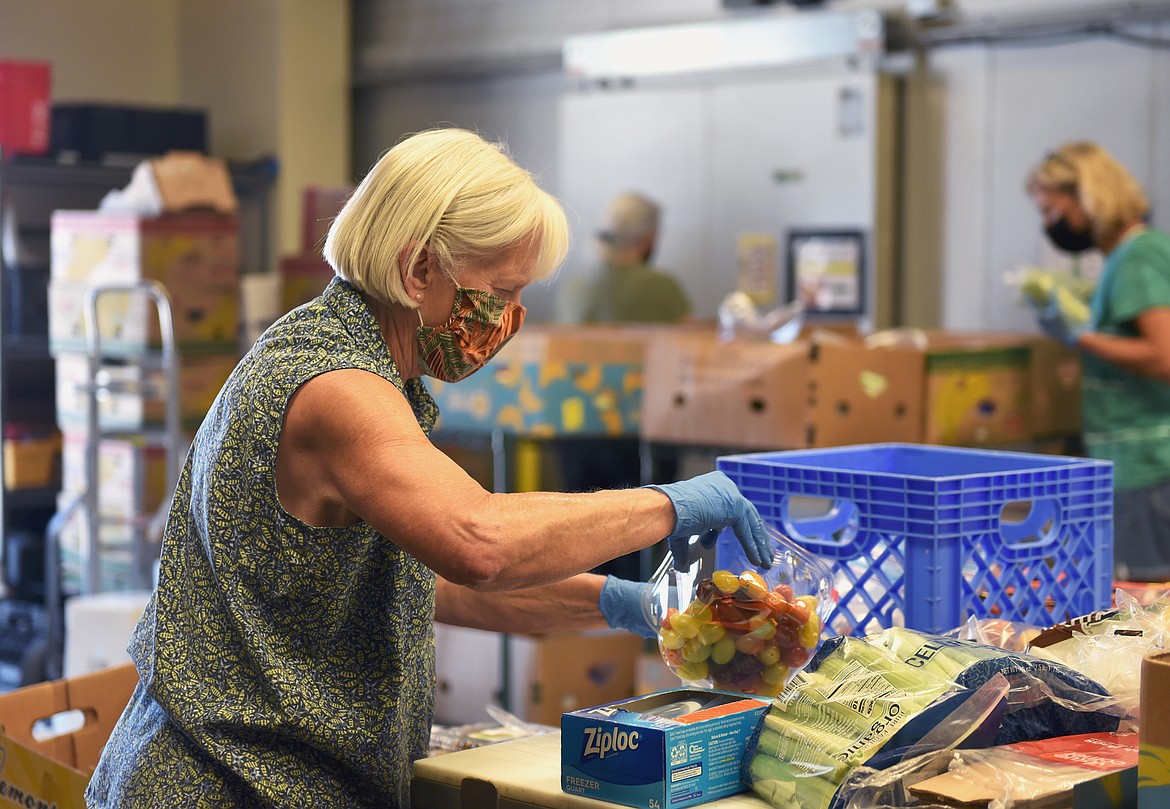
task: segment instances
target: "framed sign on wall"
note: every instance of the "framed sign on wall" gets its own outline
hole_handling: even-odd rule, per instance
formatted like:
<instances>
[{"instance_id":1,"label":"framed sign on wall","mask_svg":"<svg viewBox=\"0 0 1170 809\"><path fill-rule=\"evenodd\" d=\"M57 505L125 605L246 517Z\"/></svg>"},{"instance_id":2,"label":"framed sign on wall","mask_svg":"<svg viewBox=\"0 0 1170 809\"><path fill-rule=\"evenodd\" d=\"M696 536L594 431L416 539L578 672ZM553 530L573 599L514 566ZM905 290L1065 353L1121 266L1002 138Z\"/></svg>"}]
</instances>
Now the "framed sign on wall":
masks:
<instances>
[{"instance_id":1,"label":"framed sign on wall","mask_svg":"<svg viewBox=\"0 0 1170 809\"><path fill-rule=\"evenodd\" d=\"M812 314L853 315L865 315L866 297L865 268L865 233L855 229L799 229L789 231L787 239L787 291L789 300L800 300L804 305L804 312Z\"/></svg>"}]
</instances>

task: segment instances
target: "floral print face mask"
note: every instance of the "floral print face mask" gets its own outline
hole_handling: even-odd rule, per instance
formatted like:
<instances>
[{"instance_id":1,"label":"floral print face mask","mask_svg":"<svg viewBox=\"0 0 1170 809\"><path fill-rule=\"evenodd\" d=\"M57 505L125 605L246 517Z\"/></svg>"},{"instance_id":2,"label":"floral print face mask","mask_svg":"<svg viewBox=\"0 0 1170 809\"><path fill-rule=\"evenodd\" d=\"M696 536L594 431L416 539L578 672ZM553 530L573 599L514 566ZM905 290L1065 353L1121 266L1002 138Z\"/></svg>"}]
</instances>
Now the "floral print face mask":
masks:
<instances>
[{"instance_id":1,"label":"floral print face mask","mask_svg":"<svg viewBox=\"0 0 1170 809\"><path fill-rule=\"evenodd\" d=\"M420 360L424 373L436 379L447 382L456 382L468 376L486 364L521 327L526 311L525 307L484 291L457 287L451 318L442 326L425 326L419 313L420 325L417 331L417 341L420 352Z\"/></svg>"}]
</instances>

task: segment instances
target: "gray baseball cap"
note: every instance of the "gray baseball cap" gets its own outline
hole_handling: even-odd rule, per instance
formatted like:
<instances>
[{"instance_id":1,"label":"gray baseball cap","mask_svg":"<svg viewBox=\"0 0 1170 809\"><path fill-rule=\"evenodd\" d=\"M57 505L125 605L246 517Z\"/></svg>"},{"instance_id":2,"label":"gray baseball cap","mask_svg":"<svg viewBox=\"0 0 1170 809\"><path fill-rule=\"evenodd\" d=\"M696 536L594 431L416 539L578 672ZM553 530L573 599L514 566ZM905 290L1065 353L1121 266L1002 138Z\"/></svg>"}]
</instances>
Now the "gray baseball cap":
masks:
<instances>
[{"instance_id":1,"label":"gray baseball cap","mask_svg":"<svg viewBox=\"0 0 1170 809\"><path fill-rule=\"evenodd\" d=\"M644 196L634 193L627 193L619 196L611 202L607 211L606 223L596 234L597 238L605 243L617 245L628 244L658 229L660 210L658 205Z\"/></svg>"}]
</instances>

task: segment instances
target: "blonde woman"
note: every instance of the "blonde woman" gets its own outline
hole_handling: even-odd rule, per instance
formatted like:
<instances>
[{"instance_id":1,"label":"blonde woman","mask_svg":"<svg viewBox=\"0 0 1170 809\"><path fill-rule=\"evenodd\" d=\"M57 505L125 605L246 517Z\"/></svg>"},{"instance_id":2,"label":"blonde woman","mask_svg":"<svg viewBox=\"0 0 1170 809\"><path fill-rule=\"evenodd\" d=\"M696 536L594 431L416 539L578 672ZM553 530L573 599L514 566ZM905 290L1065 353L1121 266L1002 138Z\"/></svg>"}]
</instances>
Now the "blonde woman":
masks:
<instances>
[{"instance_id":1,"label":"blonde woman","mask_svg":"<svg viewBox=\"0 0 1170 809\"><path fill-rule=\"evenodd\" d=\"M1100 146L1090 142L1071 142L1051 153L1030 172L1026 186L1040 213L1048 236L1056 247L1074 253L1097 247L1107 258L1092 298L1090 322L1075 325L1055 311L1043 314L1040 324L1050 335L1077 347L1083 354L1083 428L1086 450L1091 456L1113 462L1115 479L1115 572L1119 578L1143 581L1170 581L1170 235L1147 224L1148 202L1140 185L1122 165Z\"/></svg>"},{"instance_id":2,"label":"blonde woman","mask_svg":"<svg viewBox=\"0 0 1170 809\"><path fill-rule=\"evenodd\" d=\"M130 644L141 682L109 740L86 794L93 807L280 806L407 807L411 762L426 753L435 690L433 620L486 629L525 631L616 626L651 634L644 607L646 585L582 573L613 557L668 539L676 547L692 535L732 525L750 557L761 562L768 546L757 512L719 472L661 487L579 494L489 494L427 439L438 413L420 377L457 381L483 366L523 323L522 292L530 282L551 275L566 253L567 229L562 208L501 150L471 132L433 130L407 138L380 159L333 222L324 251L337 276L320 297L286 315L266 331L232 374L202 425L185 465L165 530L158 587Z\"/></svg>"}]
</instances>

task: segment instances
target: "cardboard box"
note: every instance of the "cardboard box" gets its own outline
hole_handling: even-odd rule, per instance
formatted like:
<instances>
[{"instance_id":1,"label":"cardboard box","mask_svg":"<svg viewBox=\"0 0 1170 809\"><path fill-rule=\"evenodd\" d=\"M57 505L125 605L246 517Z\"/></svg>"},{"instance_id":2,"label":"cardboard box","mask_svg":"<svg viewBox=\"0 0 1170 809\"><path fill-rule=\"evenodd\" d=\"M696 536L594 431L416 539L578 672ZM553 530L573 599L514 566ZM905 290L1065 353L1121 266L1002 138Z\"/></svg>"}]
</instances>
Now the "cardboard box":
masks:
<instances>
[{"instance_id":1,"label":"cardboard box","mask_svg":"<svg viewBox=\"0 0 1170 809\"><path fill-rule=\"evenodd\" d=\"M561 718L562 789L567 793L639 807L687 807L744 791L740 773L748 742L767 711L771 702L733 693L699 689L678 688L654 694L567 713ZM689 704L688 713L676 716L672 707Z\"/></svg>"},{"instance_id":2,"label":"cardboard box","mask_svg":"<svg viewBox=\"0 0 1170 809\"><path fill-rule=\"evenodd\" d=\"M122 284L148 280L160 281L173 296L184 290L202 287L236 287L239 279L239 230L237 217L203 213L176 213L155 217L87 210L56 210L51 217L51 278L57 282L92 284Z\"/></svg>"},{"instance_id":3,"label":"cardboard box","mask_svg":"<svg viewBox=\"0 0 1170 809\"><path fill-rule=\"evenodd\" d=\"M1170 651L1146 656L1142 663L1141 677L1139 741L1137 809L1162 809L1170 805L1170 707L1164 696L1170 687Z\"/></svg>"},{"instance_id":4,"label":"cardboard box","mask_svg":"<svg viewBox=\"0 0 1170 809\"><path fill-rule=\"evenodd\" d=\"M176 347L186 355L238 352L240 319L239 287L191 284L168 290ZM103 354L130 355L157 348L161 345L157 308L147 296L108 291L100 296L97 307L97 316ZM49 285L49 328L50 350L56 355L86 351L84 315L86 297L89 288L86 284L52 281Z\"/></svg>"},{"instance_id":5,"label":"cardboard box","mask_svg":"<svg viewBox=\"0 0 1170 809\"><path fill-rule=\"evenodd\" d=\"M168 495L165 448L138 438L103 437L98 444L98 502L101 515L128 518L136 515L153 513ZM87 479L86 465L87 437L85 433L67 430L64 434L62 458L62 493L79 495L85 491Z\"/></svg>"},{"instance_id":6,"label":"cardboard box","mask_svg":"<svg viewBox=\"0 0 1170 809\"><path fill-rule=\"evenodd\" d=\"M908 442L961 446L1005 445L1031 440L1033 433L1031 402L1031 335L974 332L914 331L914 339L896 340L884 345L872 335L866 342L833 341L818 345L812 365L810 394L811 426L809 446L822 447L881 441Z\"/></svg>"},{"instance_id":7,"label":"cardboard box","mask_svg":"<svg viewBox=\"0 0 1170 809\"><path fill-rule=\"evenodd\" d=\"M960 753L963 764L951 763L946 772L914 783L909 788L911 793L930 802L978 809L1006 804L1021 809L1120 809L1134 806L1136 774L1135 769L1138 753L1135 733L1094 733L1033 741Z\"/></svg>"},{"instance_id":8,"label":"cardboard box","mask_svg":"<svg viewBox=\"0 0 1170 809\"><path fill-rule=\"evenodd\" d=\"M814 448L870 443L876 440L895 442L918 442L923 434L923 394L922 390L923 358L913 351L864 349L860 342L815 342L810 353L809 420L808 446Z\"/></svg>"},{"instance_id":9,"label":"cardboard box","mask_svg":"<svg viewBox=\"0 0 1170 809\"><path fill-rule=\"evenodd\" d=\"M147 160L164 211L181 212L196 210L209 210L224 214L235 214L239 204L225 160L220 158L210 157L197 150L172 150L161 156Z\"/></svg>"},{"instance_id":10,"label":"cardboard box","mask_svg":"<svg viewBox=\"0 0 1170 809\"><path fill-rule=\"evenodd\" d=\"M925 355L924 443L967 446L1006 444L1028 441L1032 436L1030 402L1030 338L1013 335L940 333L931 337L930 347Z\"/></svg>"},{"instance_id":11,"label":"cardboard box","mask_svg":"<svg viewBox=\"0 0 1170 809\"><path fill-rule=\"evenodd\" d=\"M1042 439L1053 437L1079 435L1081 431L1081 389L1082 365L1079 351L1055 340L1037 337L1031 344L1030 383L1032 430L1035 438Z\"/></svg>"},{"instance_id":12,"label":"cardboard box","mask_svg":"<svg viewBox=\"0 0 1170 809\"><path fill-rule=\"evenodd\" d=\"M281 280L281 311L286 312L311 300L322 292L335 275L332 268L319 253L306 253L281 257L279 268Z\"/></svg>"},{"instance_id":13,"label":"cardboard box","mask_svg":"<svg viewBox=\"0 0 1170 809\"><path fill-rule=\"evenodd\" d=\"M166 416L167 377L160 369L144 370L141 365L131 364L121 365L107 364L101 372L120 388L98 398L98 416L102 429L138 431L163 424ZM184 428L192 431L198 427L238 361L238 354L186 354L179 357L179 388L176 392L180 406L180 419ZM65 429L84 430L88 425L88 395L85 389L89 379L88 359L82 354L61 352L56 359L56 395L57 423Z\"/></svg>"},{"instance_id":14,"label":"cardboard box","mask_svg":"<svg viewBox=\"0 0 1170 809\"><path fill-rule=\"evenodd\" d=\"M0 695L0 722L4 726L0 736L0 794L12 805L22 807L54 807L58 809L84 809L84 791L104 745L136 686L138 678L134 665L124 665L77 677L33 685ZM68 712L80 712L85 724L73 731L38 740L33 737L33 724Z\"/></svg>"},{"instance_id":15,"label":"cardboard box","mask_svg":"<svg viewBox=\"0 0 1170 809\"><path fill-rule=\"evenodd\" d=\"M914 340L896 340L880 348L842 333L821 331L787 345L719 340L716 335L684 331L656 337L647 348L642 436L652 441L758 450L826 447L877 442L906 442L964 446L1009 445L1033 438L1036 406L1051 425L1057 419L1052 397L1033 405L1030 395L1034 378L1045 377L1050 390L1059 390L1066 373L1041 374L1032 361L1033 336L974 332L913 331Z\"/></svg>"},{"instance_id":16,"label":"cardboard box","mask_svg":"<svg viewBox=\"0 0 1170 809\"><path fill-rule=\"evenodd\" d=\"M141 588L152 582L152 571L138 564L132 545L134 537L130 528L119 525L102 525L99 529L100 570L93 586L95 590L103 592L122 592ZM63 591L75 593L82 591L86 578L86 566L88 559L81 552L83 523L78 519L70 522L62 531L60 539L60 572ZM160 547L156 544L150 544L143 555L147 563L151 563L159 557Z\"/></svg>"},{"instance_id":17,"label":"cardboard box","mask_svg":"<svg viewBox=\"0 0 1170 809\"><path fill-rule=\"evenodd\" d=\"M747 449L779 449L804 447L806 441L809 374L809 344L802 342L784 345L750 341L722 341L713 332L678 331L659 334L648 345L645 362L645 390L642 415L642 436L650 441Z\"/></svg>"},{"instance_id":18,"label":"cardboard box","mask_svg":"<svg viewBox=\"0 0 1170 809\"><path fill-rule=\"evenodd\" d=\"M50 107L51 65L47 62L0 60L0 149L6 154L20 154L39 155L47 152L50 142Z\"/></svg>"},{"instance_id":19,"label":"cardboard box","mask_svg":"<svg viewBox=\"0 0 1170 809\"><path fill-rule=\"evenodd\" d=\"M70 678L132 663L126 650L131 636L151 597L151 591L134 591L78 595L66 599L64 613L65 632L63 662L63 675Z\"/></svg>"},{"instance_id":20,"label":"cardboard box","mask_svg":"<svg viewBox=\"0 0 1170 809\"><path fill-rule=\"evenodd\" d=\"M96 527L97 554L100 562L96 580L92 585L93 592L121 592L151 587L154 582L154 563L158 560L161 550L157 533L151 534L150 518L156 515L149 512L133 512L128 504L133 498L113 490L110 496L100 501L101 518ZM62 592L73 593L85 592L90 559L88 553L88 529L81 509L74 509L70 519L61 526L58 541ZM62 491L57 498L58 511L63 511L80 496L77 491Z\"/></svg>"},{"instance_id":21,"label":"cardboard box","mask_svg":"<svg viewBox=\"0 0 1170 809\"><path fill-rule=\"evenodd\" d=\"M5 438L3 442L4 488L8 490L48 487L56 483L60 478L61 451L62 441L59 433L47 436L35 436L16 438Z\"/></svg>"},{"instance_id":22,"label":"cardboard box","mask_svg":"<svg viewBox=\"0 0 1170 809\"><path fill-rule=\"evenodd\" d=\"M636 436L642 423L643 364L647 341L661 329L654 327L624 327L602 326L576 327L535 325L524 327L482 370L457 383L427 382L441 412L438 429L487 433L498 427L511 434L534 437L573 436Z\"/></svg>"},{"instance_id":23,"label":"cardboard box","mask_svg":"<svg viewBox=\"0 0 1170 809\"><path fill-rule=\"evenodd\" d=\"M565 711L634 696L635 662L644 645L642 639L623 631L609 630L558 633L536 636L505 634L436 624L436 665L437 687L435 713L438 723L454 725L490 721L485 709L488 704L498 704L506 692L509 711L525 721L555 726ZM503 660L507 654L509 680L506 686L502 683Z\"/></svg>"},{"instance_id":24,"label":"cardboard box","mask_svg":"<svg viewBox=\"0 0 1170 809\"><path fill-rule=\"evenodd\" d=\"M655 651L641 653L636 661L635 695L646 695L679 687L680 679L667 665L659 652Z\"/></svg>"}]
</instances>

